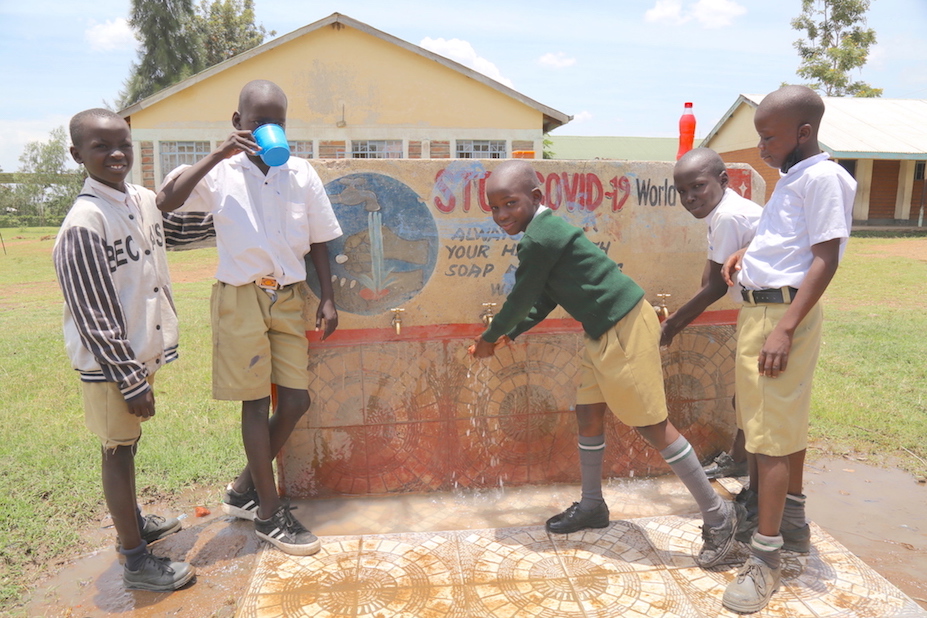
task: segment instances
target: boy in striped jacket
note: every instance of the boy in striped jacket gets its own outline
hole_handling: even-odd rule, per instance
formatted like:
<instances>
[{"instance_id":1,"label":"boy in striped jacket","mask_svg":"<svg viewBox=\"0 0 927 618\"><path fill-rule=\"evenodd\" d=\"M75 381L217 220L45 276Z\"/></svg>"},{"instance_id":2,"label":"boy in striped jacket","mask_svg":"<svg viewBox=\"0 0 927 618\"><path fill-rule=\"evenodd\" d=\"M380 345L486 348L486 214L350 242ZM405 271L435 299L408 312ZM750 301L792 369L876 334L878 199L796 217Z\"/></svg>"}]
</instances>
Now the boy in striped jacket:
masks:
<instances>
[{"instance_id":1,"label":"boy in striped jacket","mask_svg":"<svg viewBox=\"0 0 927 618\"><path fill-rule=\"evenodd\" d=\"M162 215L155 205L155 194L146 188L125 183L134 159L130 128L123 118L106 109L91 109L76 114L70 122L71 156L85 168L89 177L61 226L53 251L54 266L64 297L64 338L72 367L80 373L87 428L99 437L102 445L102 486L125 560L123 577L126 588L165 591L181 588L195 576L191 565L153 556L146 545L180 529L180 521L154 515L142 516L136 500L134 459L142 423L156 414L152 383L156 370L177 357L178 328L164 246L198 240L214 235L211 215L200 213Z\"/></svg>"}]
</instances>

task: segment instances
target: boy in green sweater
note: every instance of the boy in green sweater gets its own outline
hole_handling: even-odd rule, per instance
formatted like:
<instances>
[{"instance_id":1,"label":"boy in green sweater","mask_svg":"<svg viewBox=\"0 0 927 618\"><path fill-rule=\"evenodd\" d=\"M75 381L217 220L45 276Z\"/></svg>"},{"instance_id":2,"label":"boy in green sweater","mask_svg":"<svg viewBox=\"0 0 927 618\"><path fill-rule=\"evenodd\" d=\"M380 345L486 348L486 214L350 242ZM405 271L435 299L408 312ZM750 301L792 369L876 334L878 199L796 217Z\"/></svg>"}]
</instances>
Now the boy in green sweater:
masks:
<instances>
[{"instance_id":1,"label":"boy in green sweater","mask_svg":"<svg viewBox=\"0 0 927 618\"><path fill-rule=\"evenodd\" d=\"M691 445L668 420L659 347L660 325L641 288L576 227L559 218L541 204L543 198L534 169L525 161L509 160L496 167L485 186L494 221L510 236L525 232L516 249L519 262L512 291L490 325L470 349L476 358L492 357L497 342L505 337L513 339L543 320L559 304L585 329L585 347L575 410L578 424L582 487L582 499L546 522L548 532L566 534L589 528L603 528L609 526L609 512L602 493L605 411L610 408L622 422L635 428L650 445L657 449L698 503L703 518L702 535L704 543L696 559L702 568L718 564L732 547L742 507L721 499L711 486Z\"/></svg>"}]
</instances>

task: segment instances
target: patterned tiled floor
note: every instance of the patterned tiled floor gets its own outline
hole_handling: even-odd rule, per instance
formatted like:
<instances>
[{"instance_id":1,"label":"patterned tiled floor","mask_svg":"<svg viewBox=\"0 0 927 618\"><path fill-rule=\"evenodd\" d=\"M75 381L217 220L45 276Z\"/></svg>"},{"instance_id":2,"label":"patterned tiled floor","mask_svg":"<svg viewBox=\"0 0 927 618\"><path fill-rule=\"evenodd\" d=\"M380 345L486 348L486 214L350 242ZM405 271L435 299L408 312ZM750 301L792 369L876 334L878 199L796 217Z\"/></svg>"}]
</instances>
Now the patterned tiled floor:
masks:
<instances>
[{"instance_id":1,"label":"patterned tiled floor","mask_svg":"<svg viewBox=\"0 0 927 618\"><path fill-rule=\"evenodd\" d=\"M540 525L445 531L393 532L347 536L322 536L322 549L316 556L295 558L265 546L238 614L242 618L309 617L378 617L441 618L518 617L561 618L686 616L699 618L732 614L721 607L722 593L748 552L739 544L727 563L709 571L697 568L692 557L700 544L699 520L689 515L662 515L618 520L614 508L610 527L571 535L548 535ZM927 612L849 552L820 528L812 523L812 552L806 556L784 554L784 583L767 608L755 616L798 617L927 617ZM447 511L446 505L437 505L437 511ZM441 523L433 516L429 524Z\"/></svg>"}]
</instances>

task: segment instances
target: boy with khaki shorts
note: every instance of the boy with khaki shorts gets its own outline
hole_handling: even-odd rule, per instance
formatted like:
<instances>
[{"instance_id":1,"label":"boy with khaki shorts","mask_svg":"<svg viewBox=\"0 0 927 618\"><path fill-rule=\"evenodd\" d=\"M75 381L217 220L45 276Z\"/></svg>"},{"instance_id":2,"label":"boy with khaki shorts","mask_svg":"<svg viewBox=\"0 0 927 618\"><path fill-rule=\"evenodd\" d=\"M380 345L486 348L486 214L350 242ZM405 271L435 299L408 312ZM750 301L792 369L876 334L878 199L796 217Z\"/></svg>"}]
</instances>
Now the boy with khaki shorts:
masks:
<instances>
[{"instance_id":1,"label":"boy with khaki shorts","mask_svg":"<svg viewBox=\"0 0 927 618\"><path fill-rule=\"evenodd\" d=\"M756 458L757 486L752 488L757 514L748 518L737 536L750 544L752 555L725 591L722 604L734 611L748 614L764 608L781 583L781 550L810 551L810 530L805 517L805 497L802 493L812 379L821 343L822 312L818 302L836 271L850 234L856 183L849 174L820 150L817 138L825 104L815 92L805 86L785 86L763 98L753 118L759 138L759 154L767 164L780 170L781 177L761 216L756 235L747 248L732 255L722 267L727 284L740 286L744 302L739 314L737 329L736 386L738 424L745 430L746 450Z\"/></svg>"},{"instance_id":2,"label":"boy with khaki shorts","mask_svg":"<svg viewBox=\"0 0 927 618\"><path fill-rule=\"evenodd\" d=\"M342 235L320 177L305 159L291 157L280 166L270 167L260 157L252 131L265 124L286 125L287 98L277 84L259 79L243 86L232 122L235 129L222 145L194 165L178 167L167 176L158 196L158 207L167 212L180 208L215 212L219 262L211 300L213 335L213 394L216 399L242 401L242 436L248 464L227 488L222 507L227 513L254 521L256 535L292 555L311 555L320 549L320 541L293 516L289 503L278 496L272 462L309 406L308 344L304 311L307 302L306 255L310 257L321 285L321 301L316 314L316 330L324 325L323 340L337 328L337 319L326 242ZM268 419L272 385L276 387L276 408Z\"/></svg>"},{"instance_id":3,"label":"boy with khaki shorts","mask_svg":"<svg viewBox=\"0 0 927 618\"><path fill-rule=\"evenodd\" d=\"M70 122L71 154L75 161L83 165L89 175L59 231L53 251L54 266L64 297L64 336L69 359L81 378L86 425L101 441L103 493L117 533L119 550L125 558L123 581L126 588L169 592L185 585L195 576L191 565L154 556L147 545L181 529L180 520L153 515L141 516L135 491L135 457L141 435L141 423L155 416L155 400L152 388L155 371L177 358L178 331L164 246L204 239L214 234L210 215L199 213L161 215L155 204L154 192L125 182L134 160L130 129L124 118L107 109L91 109L76 114Z\"/></svg>"},{"instance_id":4,"label":"boy with khaki shorts","mask_svg":"<svg viewBox=\"0 0 927 618\"><path fill-rule=\"evenodd\" d=\"M741 512L739 506L722 500L712 488L691 445L668 420L659 347L660 327L654 311L643 297L645 292L577 228L557 217L541 204L542 196L534 170L527 162L512 160L495 167L487 182L486 192L494 220L509 236L525 232L517 247L519 262L513 289L488 328L470 349L476 358L491 357L498 342L513 339L543 320L559 304L584 327L585 344L576 409L582 484L582 499L546 522L547 531L564 535L587 528L603 528L609 526L609 511L602 494L605 413L608 408L658 450L695 499L703 516L702 533L704 544L695 560L705 568L720 563L732 546Z\"/></svg>"}]
</instances>

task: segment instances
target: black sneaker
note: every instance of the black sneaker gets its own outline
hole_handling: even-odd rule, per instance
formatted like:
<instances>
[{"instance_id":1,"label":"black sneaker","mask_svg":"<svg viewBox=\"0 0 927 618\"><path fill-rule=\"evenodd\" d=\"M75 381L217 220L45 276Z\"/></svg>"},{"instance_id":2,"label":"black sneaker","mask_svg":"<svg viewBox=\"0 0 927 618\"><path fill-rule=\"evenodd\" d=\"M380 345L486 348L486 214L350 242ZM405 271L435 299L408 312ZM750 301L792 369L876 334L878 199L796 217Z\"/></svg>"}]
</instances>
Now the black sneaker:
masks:
<instances>
[{"instance_id":1,"label":"black sneaker","mask_svg":"<svg viewBox=\"0 0 927 618\"><path fill-rule=\"evenodd\" d=\"M151 514L144 516L145 524L141 531L141 538L145 541L149 543L162 539L169 535L180 531L181 527L181 523L179 519L175 518L165 518L158 515Z\"/></svg>"},{"instance_id":2,"label":"black sneaker","mask_svg":"<svg viewBox=\"0 0 927 618\"><path fill-rule=\"evenodd\" d=\"M713 479L728 477L740 477L747 476L749 472L748 468L748 464L746 460L739 463L735 462L731 456L726 452L722 452L708 465L703 468L708 478Z\"/></svg>"},{"instance_id":3,"label":"black sneaker","mask_svg":"<svg viewBox=\"0 0 927 618\"><path fill-rule=\"evenodd\" d=\"M738 524L744 518L745 512L743 506L736 502L725 502L727 512L723 523L713 528L703 525L702 532L703 545L696 557L697 564L703 568L709 568L716 565L722 561L734 545L735 535L738 530Z\"/></svg>"},{"instance_id":4,"label":"black sneaker","mask_svg":"<svg viewBox=\"0 0 927 618\"><path fill-rule=\"evenodd\" d=\"M545 526L548 532L560 534L567 534L590 528L606 528L609 524L609 511L607 505L603 502L598 506L588 511L579 509L579 503L575 502L563 512L548 519Z\"/></svg>"},{"instance_id":5,"label":"black sneaker","mask_svg":"<svg viewBox=\"0 0 927 618\"><path fill-rule=\"evenodd\" d=\"M287 554L301 556L311 555L319 551L321 545L319 539L304 527L291 513L292 507L284 501L268 520L262 520L257 517L254 518L255 530L258 537L263 539L274 545Z\"/></svg>"},{"instance_id":6,"label":"black sneaker","mask_svg":"<svg viewBox=\"0 0 927 618\"><path fill-rule=\"evenodd\" d=\"M147 553L141 567L137 571L132 571L125 567L123 577L125 588L130 589L157 591L171 591L179 589L192 580L195 575L195 569L187 563L181 562L172 562L168 557L161 558Z\"/></svg>"},{"instance_id":7,"label":"black sneaker","mask_svg":"<svg viewBox=\"0 0 927 618\"><path fill-rule=\"evenodd\" d=\"M238 493L233 489L230 483L226 490L222 505L223 511L227 514L239 518L249 520L254 520L259 507L259 501L257 493L253 488L243 493Z\"/></svg>"},{"instance_id":8,"label":"black sneaker","mask_svg":"<svg viewBox=\"0 0 927 618\"><path fill-rule=\"evenodd\" d=\"M180 531L182 526L180 520L176 518L165 518L158 515L151 514L143 517L145 523L140 531L142 540L149 543L162 539L169 535ZM117 534L116 543L117 552L122 549L121 540Z\"/></svg>"}]
</instances>

